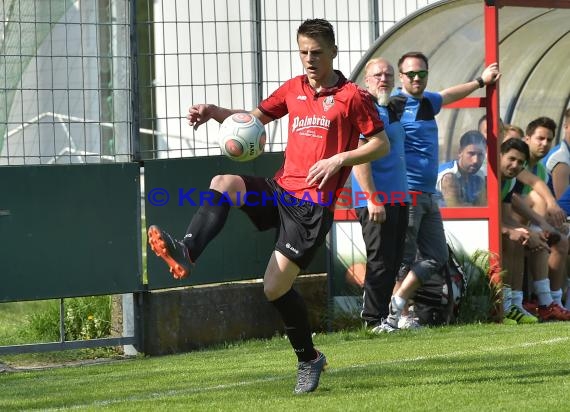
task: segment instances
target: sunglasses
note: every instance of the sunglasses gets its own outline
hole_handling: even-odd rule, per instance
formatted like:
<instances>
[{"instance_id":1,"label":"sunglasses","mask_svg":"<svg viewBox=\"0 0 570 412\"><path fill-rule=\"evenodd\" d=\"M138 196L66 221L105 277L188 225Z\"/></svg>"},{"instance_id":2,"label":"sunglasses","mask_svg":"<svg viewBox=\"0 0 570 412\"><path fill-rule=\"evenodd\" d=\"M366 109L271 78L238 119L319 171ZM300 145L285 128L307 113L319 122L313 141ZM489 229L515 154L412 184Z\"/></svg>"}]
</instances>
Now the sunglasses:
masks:
<instances>
[{"instance_id":1,"label":"sunglasses","mask_svg":"<svg viewBox=\"0 0 570 412\"><path fill-rule=\"evenodd\" d=\"M421 70L419 71L410 71L403 73L401 73L408 77L411 81L414 80L417 75L420 79L424 79L428 74L428 71L426 70Z\"/></svg>"}]
</instances>

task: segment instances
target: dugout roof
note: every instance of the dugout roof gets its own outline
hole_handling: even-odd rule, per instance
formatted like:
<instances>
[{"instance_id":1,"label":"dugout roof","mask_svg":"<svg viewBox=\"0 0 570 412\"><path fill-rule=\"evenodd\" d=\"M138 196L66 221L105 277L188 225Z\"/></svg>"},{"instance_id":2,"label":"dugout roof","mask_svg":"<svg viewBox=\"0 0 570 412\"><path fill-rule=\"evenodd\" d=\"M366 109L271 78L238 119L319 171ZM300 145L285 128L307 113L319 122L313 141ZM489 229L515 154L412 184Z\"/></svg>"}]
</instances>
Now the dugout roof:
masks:
<instances>
[{"instance_id":1,"label":"dugout roof","mask_svg":"<svg viewBox=\"0 0 570 412\"><path fill-rule=\"evenodd\" d=\"M557 138L559 138L563 111L569 106L570 86L570 67L569 62L570 40L570 8L522 7L508 5L499 9L498 15L500 71L504 74L500 81L499 112L504 122L518 125L524 130L529 121L543 115L553 118L558 125ZM420 10L397 23L375 42L352 74L352 79L362 84L363 66L370 58L381 56L389 60L396 66L399 56L408 51L417 50L424 52L429 57L430 71L428 90L438 91L455 84L466 82L477 77L484 67L485 48L484 21L484 0L449 0L435 3ZM465 131L476 128L478 119L485 113L485 109L444 110L438 117L440 129L440 161L456 156L459 136ZM519 1L518 4L527 4L555 7L570 7L570 0L560 1ZM471 95L477 97L484 97L484 88ZM486 2L500 5L513 2ZM399 82L396 76L396 87Z\"/></svg>"}]
</instances>

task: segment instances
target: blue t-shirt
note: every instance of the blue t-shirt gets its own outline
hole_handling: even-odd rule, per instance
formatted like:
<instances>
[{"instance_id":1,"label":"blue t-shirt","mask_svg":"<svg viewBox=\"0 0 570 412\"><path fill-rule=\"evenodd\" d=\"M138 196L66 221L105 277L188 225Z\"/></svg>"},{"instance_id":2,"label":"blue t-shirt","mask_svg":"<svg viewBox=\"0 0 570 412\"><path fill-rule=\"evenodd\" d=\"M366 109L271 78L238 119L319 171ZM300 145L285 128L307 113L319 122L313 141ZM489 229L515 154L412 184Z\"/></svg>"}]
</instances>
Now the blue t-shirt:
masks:
<instances>
[{"instance_id":1,"label":"blue t-shirt","mask_svg":"<svg viewBox=\"0 0 570 412\"><path fill-rule=\"evenodd\" d=\"M404 146L405 132L401 124L397 119L395 113L388 107L376 105L380 118L384 122L385 132L390 142L390 150L387 155L379 159L370 162L372 176L377 192L381 192L377 197L378 200L389 205L399 205L404 202L407 203L411 200L408 193L408 184L406 174L406 168L404 150ZM362 192L363 192L353 173L351 175L352 184L353 208L367 207L367 201Z\"/></svg>"},{"instance_id":2,"label":"blue t-shirt","mask_svg":"<svg viewBox=\"0 0 570 412\"><path fill-rule=\"evenodd\" d=\"M550 179L546 182L554 195L553 183L551 178L553 169L557 164L562 163L566 164L570 166L570 148L568 144L563 140L562 142L551 149L548 153L541 161L545 167L547 171Z\"/></svg>"},{"instance_id":3,"label":"blue t-shirt","mask_svg":"<svg viewBox=\"0 0 570 412\"><path fill-rule=\"evenodd\" d=\"M557 201L558 205L565 211L568 216L570 216L570 186L566 188L566 189Z\"/></svg>"},{"instance_id":4,"label":"blue t-shirt","mask_svg":"<svg viewBox=\"0 0 570 412\"><path fill-rule=\"evenodd\" d=\"M445 201L441 192L441 182L444 175L451 174L457 178L460 182L459 187L460 191L458 200L463 204L465 204L477 206L482 205L483 193L485 189L485 177L480 170L473 174L462 175L456 159L451 161L444 163L439 166L436 188L441 197L440 206L446 206Z\"/></svg>"},{"instance_id":5,"label":"blue t-shirt","mask_svg":"<svg viewBox=\"0 0 570 412\"><path fill-rule=\"evenodd\" d=\"M436 193L436 184L438 172L438 158L439 148L438 129L435 117L441 110L443 98L439 93L424 92L423 98L418 99L404 93L400 87L397 92L391 97L391 102L400 107L400 121L406 133L405 144L405 154L407 169L408 184L410 189L429 193Z\"/></svg>"}]
</instances>

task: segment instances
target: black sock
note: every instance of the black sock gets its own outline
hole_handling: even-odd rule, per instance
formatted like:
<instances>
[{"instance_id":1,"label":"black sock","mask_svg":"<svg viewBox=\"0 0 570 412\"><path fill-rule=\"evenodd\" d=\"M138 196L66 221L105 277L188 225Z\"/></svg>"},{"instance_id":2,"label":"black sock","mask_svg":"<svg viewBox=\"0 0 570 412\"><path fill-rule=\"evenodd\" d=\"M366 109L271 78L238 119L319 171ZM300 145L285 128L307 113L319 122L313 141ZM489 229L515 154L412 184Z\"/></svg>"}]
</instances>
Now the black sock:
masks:
<instances>
[{"instance_id":1,"label":"black sock","mask_svg":"<svg viewBox=\"0 0 570 412\"><path fill-rule=\"evenodd\" d=\"M281 297L271 302L280 313L284 323L286 332L290 342L299 360L306 362L315 359L317 355L312 340L311 332L308 320L308 314L304 300L295 290L291 289Z\"/></svg>"},{"instance_id":2,"label":"black sock","mask_svg":"<svg viewBox=\"0 0 570 412\"><path fill-rule=\"evenodd\" d=\"M213 194L211 201L204 201L192 219L187 229L186 235L184 238L183 243L187 246L191 260L195 262L209 243L220 231L224 225L229 212L230 205L226 201L219 202L223 195L219 192L211 189L208 191Z\"/></svg>"}]
</instances>

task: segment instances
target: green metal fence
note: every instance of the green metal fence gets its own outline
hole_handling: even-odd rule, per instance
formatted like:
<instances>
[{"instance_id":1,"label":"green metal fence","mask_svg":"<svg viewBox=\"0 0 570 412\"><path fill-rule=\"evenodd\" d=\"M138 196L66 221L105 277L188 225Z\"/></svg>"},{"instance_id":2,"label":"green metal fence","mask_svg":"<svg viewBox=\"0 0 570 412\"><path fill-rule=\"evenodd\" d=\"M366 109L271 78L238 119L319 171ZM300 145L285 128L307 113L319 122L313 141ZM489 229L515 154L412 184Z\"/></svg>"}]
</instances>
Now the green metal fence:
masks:
<instances>
[{"instance_id":1,"label":"green metal fence","mask_svg":"<svg viewBox=\"0 0 570 412\"><path fill-rule=\"evenodd\" d=\"M0 250L0 270L1 276L0 301L49 299L63 297L133 292L142 290L140 244L140 205L139 168L137 164L119 164L9 167L0 168L0 207L3 211L0 221L0 232L2 236L2 246Z\"/></svg>"},{"instance_id":2,"label":"green metal fence","mask_svg":"<svg viewBox=\"0 0 570 412\"><path fill-rule=\"evenodd\" d=\"M219 156L215 121L194 130L185 123L186 109L193 103L207 102L229 107L253 108L282 82L300 72L295 40L295 29L305 18L326 17L336 29L340 50L335 65L348 75L375 39L399 19L434 0L397 1L393 0L336 0L325 3L319 0L277 2L265 0L193 0L183 1L109 0L87 1L55 0L2 0L0 7L0 282L0 302L4 302L139 292L169 287L261 277L273 245L274 232L257 233L244 215L235 210L230 216L231 223L205 252L191 279L175 283L160 260L149 254L143 259L144 226L152 222L181 235L197 207L173 203L163 206L150 204L147 195L153 188L164 188L175 197L179 189L206 190L212 176L219 173L238 173L271 176L279 166L287 138L285 118L268 126L268 153L249 164L236 164ZM324 248L309 271L325 272ZM42 346L50 350L82 346L75 343L61 342ZM134 343L134 336L105 343ZM95 346L105 342L90 342L83 346ZM147 266L148 284L142 279Z\"/></svg>"}]
</instances>

